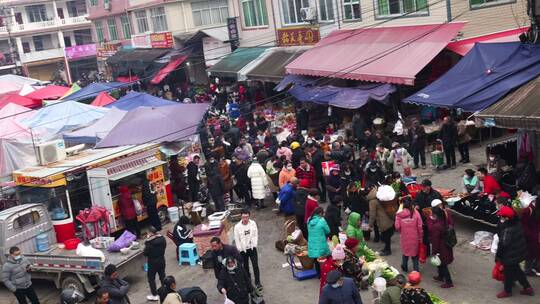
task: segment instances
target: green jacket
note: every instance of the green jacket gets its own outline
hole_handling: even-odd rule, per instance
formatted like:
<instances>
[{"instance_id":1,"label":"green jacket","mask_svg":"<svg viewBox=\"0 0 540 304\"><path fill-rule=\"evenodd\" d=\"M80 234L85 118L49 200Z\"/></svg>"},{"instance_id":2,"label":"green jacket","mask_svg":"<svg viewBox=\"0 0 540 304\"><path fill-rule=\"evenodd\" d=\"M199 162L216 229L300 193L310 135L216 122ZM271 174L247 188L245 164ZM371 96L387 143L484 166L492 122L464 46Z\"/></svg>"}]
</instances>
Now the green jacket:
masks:
<instances>
[{"instance_id":1,"label":"green jacket","mask_svg":"<svg viewBox=\"0 0 540 304\"><path fill-rule=\"evenodd\" d=\"M346 235L350 238L354 238L360 241L360 246L357 248L359 248L365 245L365 243L363 233L359 224L361 217L360 213L353 212L349 214L348 221L348 225L346 231Z\"/></svg>"},{"instance_id":2,"label":"green jacket","mask_svg":"<svg viewBox=\"0 0 540 304\"><path fill-rule=\"evenodd\" d=\"M331 254L327 241L327 236L330 232L330 229L325 219L317 215L313 215L309 220L307 224L308 232L308 256L311 258L318 258L322 256L327 256Z\"/></svg>"},{"instance_id":3,"label":"green jacket","mask_svg":"<svg viewBox=\"0 0 540 304\"><path fill-rule=\"evenodd\" d=\"M385 290L381 296L379 304L400 304L401 288L397 286L390 286Z\"/></svg>"}]
</instances>

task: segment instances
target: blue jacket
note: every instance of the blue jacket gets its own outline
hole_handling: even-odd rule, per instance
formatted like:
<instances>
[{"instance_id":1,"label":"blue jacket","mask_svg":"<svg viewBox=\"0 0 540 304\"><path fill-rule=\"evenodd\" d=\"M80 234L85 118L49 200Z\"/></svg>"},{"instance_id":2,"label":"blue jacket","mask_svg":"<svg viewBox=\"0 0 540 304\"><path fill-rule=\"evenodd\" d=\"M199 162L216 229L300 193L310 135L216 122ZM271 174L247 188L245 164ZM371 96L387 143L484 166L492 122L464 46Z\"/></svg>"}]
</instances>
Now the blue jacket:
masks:
<instances>
[{"instance_id":1,"label":"blue jacket","mask_svg":"<svg viewBox=\"0 0 540 304\"><path fill-rule=\"evenodd\" d=\"M286 183L280 191L278 195L278 197L280 201L280 211L284 213L286 215L294 215L294 204L295 190L291 184L290 183Z\"/></svg>"},{"instance_id":2,"label":"blue jacket","mask_svg":"<svg viewBox=\"0 0 540 304\"><path fill-rule=\"evenodd\" d=\"M325 219L317 215L313 215L313 216L309 218L307 225L308 233L308 256L311 258L318 258L322 256L327 256L331 254L327 241L327 236L330 232L330 229Z\"/></svg>"},{"instance_id":3,"label":"blue jacket","mask_svg":"<svg viewBox=\"0 0 540 304\"><path fill-rule=\"evenodd\" d=\"M319 300L319 304L362 304L362 302L358 289L355 284L351 278L344 277L342 286L338 288L334 288L327 284L323 289Z\"/></svg>"},{"instance_id":4,"label":"blue jacket","mask_svg":"<svg viewBox=\"0 0 540 304\"><path fill-rule=\"evenodd\" d=\"M239 104L237 103L229 103L229 115L232 119L236 119L240 116L241 112L240 114Z\"/></svg>"}]
</instances>

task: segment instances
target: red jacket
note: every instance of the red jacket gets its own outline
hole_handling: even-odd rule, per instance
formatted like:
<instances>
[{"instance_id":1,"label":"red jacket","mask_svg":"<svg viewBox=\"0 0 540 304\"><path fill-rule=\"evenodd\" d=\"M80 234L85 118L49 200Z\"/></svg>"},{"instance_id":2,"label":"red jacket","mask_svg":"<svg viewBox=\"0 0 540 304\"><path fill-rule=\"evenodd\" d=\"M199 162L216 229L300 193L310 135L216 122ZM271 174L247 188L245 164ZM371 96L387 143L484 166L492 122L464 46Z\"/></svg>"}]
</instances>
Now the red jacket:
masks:
<instances>
[{"instance_id":1,"label":"red jacket","mask_svg":"<svg viewBox=\"0 0 540 304\"><path fill-rule=\"evenodd\" d=\"M313 212L318 206L319 208L318 203L312 196L308 196L306 200L305 211L305 219L304 217L305 223L307 223L309 218L313 215Z\"/></svg>"},{"instance_id":2,"label":"red jacket","mask_svg":"<svg viewBox=\"0 0 540 304\"><path fill-rule=\"evenodd\" d=\"M122 216L125 220L132 220L137 218L137 216L134 203L130 192L128 188L124 186L120 186L119 189L120 193L120 197L118 201L119 206Z\"/></svg>"},{"instance_id":3,"label":"red jacket","mask_svg":"<svg viewBox=\"0 0 540 304\"><path fill-rule=\"evenodd\" d=\"M494 195L502 191L500 186L499 184L494 177L490 175L486 175L484 178L483 183L483 192L487 194L492 194Z\"/></svg>"}]
</instances>

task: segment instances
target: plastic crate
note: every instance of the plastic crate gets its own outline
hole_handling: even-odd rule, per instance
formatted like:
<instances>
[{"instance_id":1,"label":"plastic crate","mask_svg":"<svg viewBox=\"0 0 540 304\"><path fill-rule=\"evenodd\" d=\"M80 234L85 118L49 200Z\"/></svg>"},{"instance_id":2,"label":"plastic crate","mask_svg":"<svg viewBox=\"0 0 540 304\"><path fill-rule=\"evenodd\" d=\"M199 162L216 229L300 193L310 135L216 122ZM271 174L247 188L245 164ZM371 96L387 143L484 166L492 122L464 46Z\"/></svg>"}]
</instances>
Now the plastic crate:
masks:
<instances>
[{"instance_id":1,"label":"plastic crate","mask_svg":"<svg viewBox=\"0 0 540 304\"><path fill-rule=\"evenodd\" d=\"M115 238L113 237L97 237L91 240L90 239L90 243L93 248L100 249L105 249L109 247L115 240Z\"/></svg>"}]
</instances>

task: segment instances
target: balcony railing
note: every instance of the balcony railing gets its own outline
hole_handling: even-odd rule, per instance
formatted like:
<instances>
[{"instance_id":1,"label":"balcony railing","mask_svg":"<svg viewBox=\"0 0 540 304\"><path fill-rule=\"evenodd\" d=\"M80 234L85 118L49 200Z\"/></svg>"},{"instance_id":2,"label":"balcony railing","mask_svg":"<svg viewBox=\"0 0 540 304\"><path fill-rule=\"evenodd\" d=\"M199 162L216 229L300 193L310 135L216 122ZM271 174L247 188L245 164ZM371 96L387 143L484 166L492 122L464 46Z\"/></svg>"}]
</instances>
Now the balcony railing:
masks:
<instances>
[{"instance_id":1,"label":"balcony railing","mask_svg":"<svg viewBox=\"0 0 540 304\"><path fill-rule=\"evenodd\" d=\"M86 24L90 25L90 21L85 18L89 15L84 15L82 16L73 17L69 17L62 19L54 19L45 21L29 23L19 24L15 24L10 26L11 33L19 33L29 31L35 31L50 30L57 27L71 26L74 25ZM0 34L7 34L8 30L7 26L2 26L0 29Z\"/></svg>"},{"instance_id":2,"label":"balcony railing","mask_svg":"<svg viewBox=\"0 0 540 304\"><path fill-rule=\"evenodd\" d=\"M62 57L64 57L64 49L62 48L56 48L54 49L50 49L41 51L37 51L26 53L20 54L20 59L22 63L45 60Z\"/></svg>"}]
</instances>

